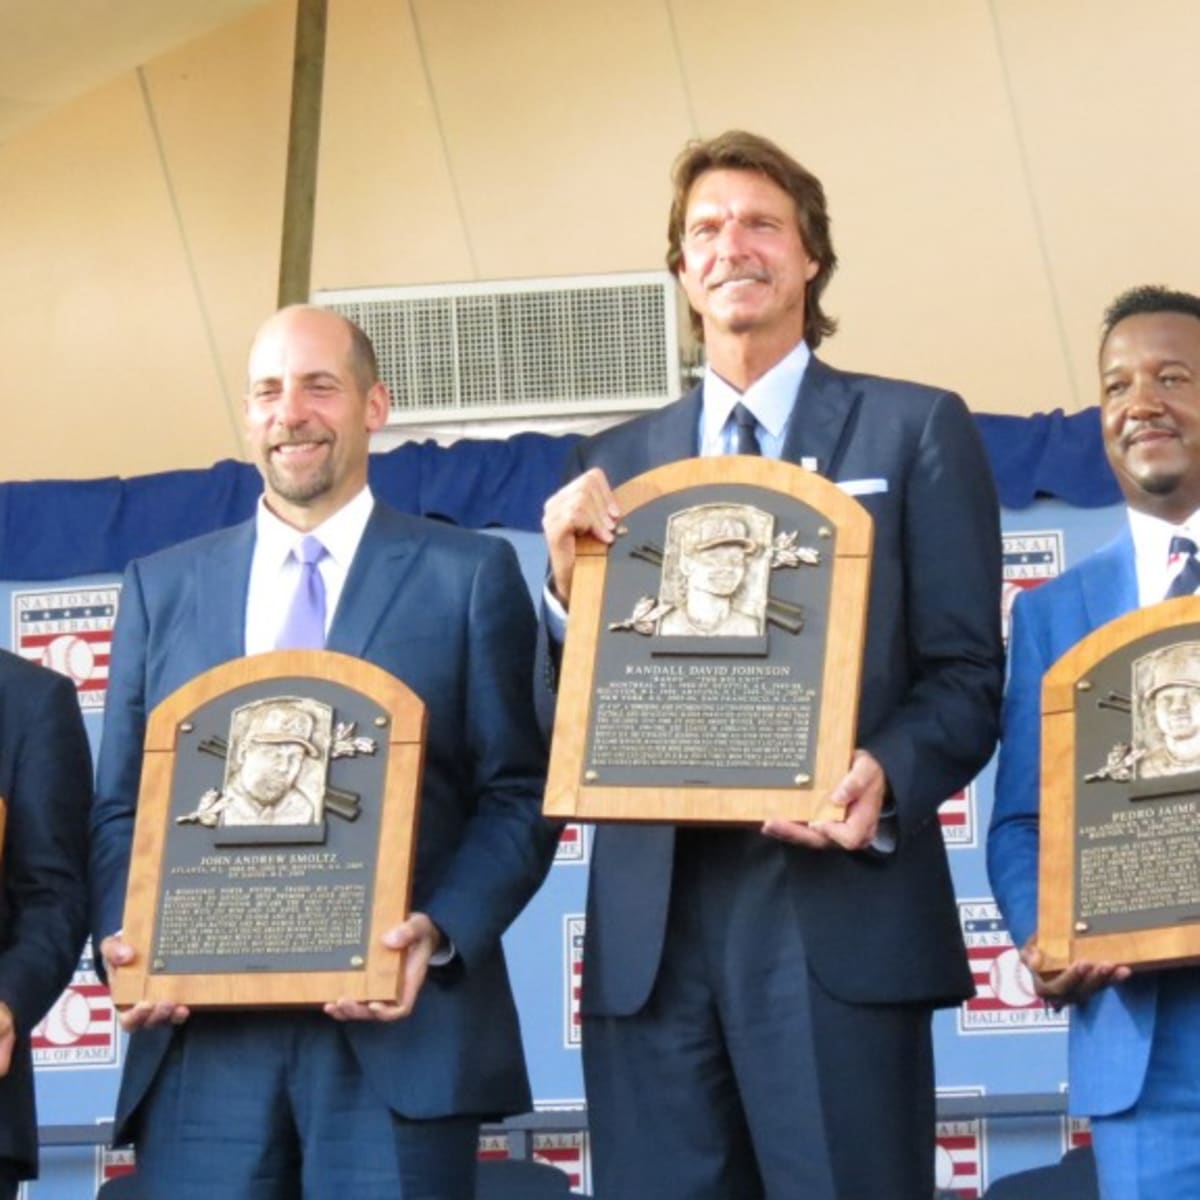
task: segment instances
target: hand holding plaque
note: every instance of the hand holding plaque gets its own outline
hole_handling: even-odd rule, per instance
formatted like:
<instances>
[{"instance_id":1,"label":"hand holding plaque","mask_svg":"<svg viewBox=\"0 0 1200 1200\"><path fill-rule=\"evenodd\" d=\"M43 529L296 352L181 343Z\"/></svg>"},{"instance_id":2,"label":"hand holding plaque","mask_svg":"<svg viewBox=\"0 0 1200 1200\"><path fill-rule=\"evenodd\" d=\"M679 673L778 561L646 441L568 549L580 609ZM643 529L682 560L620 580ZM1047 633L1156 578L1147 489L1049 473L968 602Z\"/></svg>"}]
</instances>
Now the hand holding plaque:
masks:
<instances>
[{"instance_id":1,"label":"hand holding plaque","mask_svg":"<svg viewBox=\"0 0 1200 1200\"><path fill-rule=\"evenodd\" d=\"M424 735L425 707L400 681L370 663L325 651L287 651L235 660L194 679L153 710L148 726L123 933L104 943L117 1007L136 1005L131 1024L183 1020L191 1008L345 1004L342 1016L388 1014L404 994L405 945L390 950L382 943L384 932L402 927L408 912Z\"/></svg>"},{"instance_id":2,"label":"hand holding plaque","mask_svg":"<svg viewBox=\"0 0 1200 1200\"><path fill-rule=\"evenodd\" d=\"M584 536L577 544L546 804L547 814L586 820L752 821L836 819L842 811L829 797L850 766L854 746L872 531L869 514L835 485L790 463L761 458L731 457L675 462L629 481L615 493L614 503L623 516L613 524L613 543ZM605 520L590 526L607 533Z\"/></svg>"},{"instance_id":3,"label":"hand holding plaque","mask_svg":"<svg viewBox=\"0 0 1200 1200\"><path fill-rule=\"evenodd\" d=\"M1188 597L1133 611L1094 631L1053 665L1043 683L1043 741L1038 943L1041 973L1048 978L1069 970L1085 988L1111 981L1121 967L1154 968L1200 961L1200 599Z\"/></svg>"}]
</instances>

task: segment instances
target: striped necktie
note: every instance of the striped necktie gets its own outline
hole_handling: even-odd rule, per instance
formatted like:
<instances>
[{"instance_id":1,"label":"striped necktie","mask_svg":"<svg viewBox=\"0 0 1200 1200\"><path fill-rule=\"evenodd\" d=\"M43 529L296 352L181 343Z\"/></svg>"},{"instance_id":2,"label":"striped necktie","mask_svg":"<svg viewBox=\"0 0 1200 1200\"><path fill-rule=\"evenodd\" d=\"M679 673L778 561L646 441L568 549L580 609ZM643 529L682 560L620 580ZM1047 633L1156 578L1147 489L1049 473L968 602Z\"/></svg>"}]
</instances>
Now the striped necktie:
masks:
<instances>
[{"instance_id":1,"label":"striped necktie","mask_svg":"<svg viewBox=\"0 0 1200 1200\"><path fill-rule=\"evenodd\" d=\"M1179 558L1184 559L1173 577L1164 598L1167 599L1194 594L1200 586L1200 561L1197 557L1197 544L1188 537L1175 536L1171 540L1169 548L1169 564L1175 565Z\"/></svg>"}]
</instances>

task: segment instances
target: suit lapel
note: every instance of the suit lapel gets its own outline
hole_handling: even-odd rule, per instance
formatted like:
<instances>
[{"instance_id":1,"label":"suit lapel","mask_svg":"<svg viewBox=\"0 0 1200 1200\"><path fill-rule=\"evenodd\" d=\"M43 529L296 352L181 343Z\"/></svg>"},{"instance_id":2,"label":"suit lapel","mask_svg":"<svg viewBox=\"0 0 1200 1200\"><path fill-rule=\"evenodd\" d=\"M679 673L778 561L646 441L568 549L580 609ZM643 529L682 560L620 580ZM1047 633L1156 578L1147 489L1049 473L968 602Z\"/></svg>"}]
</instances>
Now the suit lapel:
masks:
<instances>
[{"instance_id":1,"label":"suit lapel","mask_svg":"<svg viewBox=\"0 0 1200 1200\"><path fill-rule=\"evenodd\" d=\"M246 609L250 568L255 536L255 523L253 519L230 529L225 537L211 540L203 553L195 557L192 563L197 610L198 633L194 644L196 652L204 656L206 668L244 656Z\"/></svg>"},{"instance_id":2,"label":"suit lapel","mask_svg":"<svg viewBox=\"0 0 1200 1200\"><path fill-rule=\"evenodd\" d=\"M814 357L810 361L804 375L789 422L782 454L782 459L798 463L805 457L816 459L818 474L830 479L836 479L860 402L847 377Z\"/></svg>"},{"instance_id":3,"label":"suit lapel","mask_svg":"<svg viewBox=\"0 0 1200 1200\"><path fill-rule=\"evenodd\" d=\"M702 404L702 387L698 384L678 402L661 410L650 424L645 442L645 453L640 473L663 464L697 456L700 452L699 433Z\"/></svg>"},{"instance_id":4,"label":"suit lapel","mask_svg":"<svg viewBox=\"0 0 1200 1200\"><path fill-rule=\"evenodd\" d=\"M367 649L381 620L396 602L405 577L417 559L420 544L411 522L377 500L354 558L330 630L326 648L357 657L367 657Z\"/></svg>"},{"instance_id":5,"label":"suit lapel","mask_svg":"<svg viewBox=\"0 0 1200 1200\"><path fill-rule=\"evenodd\" d=\"M1127 525L1119 536L1080 564L1080 582L1089 626L1094 629L1138 607L1138 593L1132 536Z\"/></svg>"}]
</instances>

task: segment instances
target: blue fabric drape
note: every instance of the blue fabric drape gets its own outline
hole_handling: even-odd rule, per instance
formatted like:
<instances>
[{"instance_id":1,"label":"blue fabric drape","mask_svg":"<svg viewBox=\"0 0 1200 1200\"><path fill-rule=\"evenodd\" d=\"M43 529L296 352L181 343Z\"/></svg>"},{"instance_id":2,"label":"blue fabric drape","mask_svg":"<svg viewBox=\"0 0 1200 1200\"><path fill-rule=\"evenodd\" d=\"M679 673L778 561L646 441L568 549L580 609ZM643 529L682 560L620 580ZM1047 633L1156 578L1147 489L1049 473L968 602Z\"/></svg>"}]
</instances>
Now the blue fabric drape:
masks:
<instances>
[{"instance_id":1,"label":"blue fabric drape","mask_svg":"<svg viewBox=\"0 0 1200 1200\"><path fill-rule=\"evenodd\" d=\"M0 578L35 581L120 572L130 559L251 516L261 488L257 471L250 465L226 459L205 470L175 471L126 479L0 483ZM370 481L375 494L402 511L436 517L469 528L539 529L543 503L561 482L565 455L576 437L525 433L500 442L464 440L444 448L432 442L406 444L371 458ZM1078 507L1097 507L1117 503L1121 495L1103 453L1098 408L1067 416L1061 410L1028 418L986 415L977 418L1004 506L1024 509L1039 496L1052 496Z\"/></svg>"}]
</instances>

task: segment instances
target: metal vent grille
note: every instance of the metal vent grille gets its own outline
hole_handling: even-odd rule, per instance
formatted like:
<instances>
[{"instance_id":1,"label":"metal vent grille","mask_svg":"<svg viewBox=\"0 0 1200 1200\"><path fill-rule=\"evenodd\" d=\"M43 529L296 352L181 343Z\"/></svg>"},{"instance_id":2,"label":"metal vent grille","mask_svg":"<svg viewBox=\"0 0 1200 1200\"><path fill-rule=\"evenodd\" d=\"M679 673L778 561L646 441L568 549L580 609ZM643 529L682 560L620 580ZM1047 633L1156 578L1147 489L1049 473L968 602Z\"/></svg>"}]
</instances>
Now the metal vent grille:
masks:
<instances>
[{"instance_id":1,"label":"metal vent grille","mask_svg":"<svg viewBox=\"0 0 1200 1200\"><path fill-rule=\"evenodd\" d=\"M614 412L655 407L680 394L678 330L674 279L666 272L404 288L376 288L317 292L313 300L356 321L371 336L392 397L392 423Z\"/></svg>"}]
</instances>

